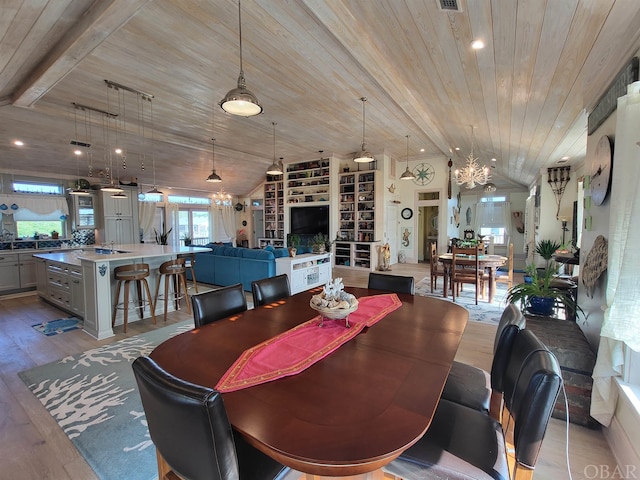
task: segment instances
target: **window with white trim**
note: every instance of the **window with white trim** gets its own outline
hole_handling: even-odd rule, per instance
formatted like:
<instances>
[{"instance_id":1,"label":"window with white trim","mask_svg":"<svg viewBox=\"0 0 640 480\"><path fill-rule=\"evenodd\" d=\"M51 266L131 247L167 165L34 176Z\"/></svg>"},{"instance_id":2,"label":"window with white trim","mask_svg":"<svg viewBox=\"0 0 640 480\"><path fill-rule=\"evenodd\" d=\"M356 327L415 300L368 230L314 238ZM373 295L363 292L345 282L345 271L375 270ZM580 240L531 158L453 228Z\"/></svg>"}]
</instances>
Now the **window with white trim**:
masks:
<instances>
[{"instance_id":1,"label":"window with white trim","mask_svg":"<svg viewBox=\"0 0 640 480\"><path fill-rule=\"evenodd\" d=\"M484 237L491 237L494 245L506 246L509 241L510 204L507 200L506 196L486 196L480 198L480 202L476 204L476 221L475 230L480 235Z\"/></svg>"}]
</instances>

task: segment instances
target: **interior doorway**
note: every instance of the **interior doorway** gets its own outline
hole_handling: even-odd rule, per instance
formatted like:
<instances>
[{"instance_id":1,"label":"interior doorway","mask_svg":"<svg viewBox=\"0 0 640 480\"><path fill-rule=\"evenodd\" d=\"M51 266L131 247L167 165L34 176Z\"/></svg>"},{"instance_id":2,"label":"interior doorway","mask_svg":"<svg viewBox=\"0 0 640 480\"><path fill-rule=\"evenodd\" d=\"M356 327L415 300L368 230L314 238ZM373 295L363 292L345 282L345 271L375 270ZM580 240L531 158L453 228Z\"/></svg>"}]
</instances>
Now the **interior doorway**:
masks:
<instances>
[{"instance_id":1,"label":"interior doorway","mask_svg":"<svg viewBox=\"0 0 640 480\"><path fill-rule=\"evenodd\" d=\"M418 246L419 247L418 258L419 262L430 262L430 244L433 242L438 243L439 229L439 206L419 206L419 215L418 236L421 240Z\"/></svg>"},{"instance_id":2,"label":"interior doorway","mask_svg":"<svg viewBox=\"0 0 640 480\"><path fill-rule=\"evenodd\" d=\"M260 245L259 238L264 237L264 212L261 208L252 210L253 230L252 234L253 238L253 246L256 247Z\"/></svg>"}]
</instances>

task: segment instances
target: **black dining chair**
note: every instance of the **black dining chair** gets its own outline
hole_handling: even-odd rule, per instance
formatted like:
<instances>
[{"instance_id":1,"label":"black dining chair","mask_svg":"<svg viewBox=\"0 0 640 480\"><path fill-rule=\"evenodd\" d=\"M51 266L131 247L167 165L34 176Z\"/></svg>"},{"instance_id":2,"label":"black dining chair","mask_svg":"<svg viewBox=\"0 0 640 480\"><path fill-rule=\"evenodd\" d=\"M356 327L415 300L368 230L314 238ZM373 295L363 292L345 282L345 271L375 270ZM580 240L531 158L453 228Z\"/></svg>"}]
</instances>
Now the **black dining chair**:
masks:
<instances>
[{"instance_id":1,"label":"black dining chair","mask_svg":"<svg viewBox=\"0 0 640 480\"><path fill-rule=\"evenodd\" d=\"M290 288L288 276L285 273L280 275L276 276L254 281L251 284L254 307L256 308L263 305L272 303L276 301L290 296Z\"/></svg>"},{"instance_id":2,"label":"black dining chair","mask_svg":"<svg viewBox=\"0 0 640 480\"><path fill-rule=\"evenodd\" d=\"M156 448L159 479L174 478L176 474L186 480L225 480L229 479L252 480L272 480L287 475L289 469L248 444L241 436L232 430L221 394L213 389L187 382L168 373L149 357L138 357L132 365L146 418L150 436Z\"/></svg>"},{"instance_id":3,"label":"black dining chair","mask_svg":"<svg viewBox=\"0 0 640 480\"><path fill-rule=\"evenodd\" d=\"M478 367L460 362L454 361L442 393L441 398L454 402L485 413L491 413L494 418L498 418L501 407L504 373L511 354L511 350L518 330L525 328L526 320L518 307L513 304L508 304L502 314L495 334L493 350L494 356L490 373Z\"/></svg>"},{"instance_id":4,"label":"black dining chair","mask_svg":"<svg viewBox=\"0 0 640 480\"><path fill-rule=\"evenodd\" d=\"M531 479L538 456L555 403L562 385L562 378L558 360L529 330L519 330L512 354L518 349L518 353L510 362L509 383L505 385L505 401L509 414L509 421L512 425L513 441L503 431L503 424L488 415L444 399L440 401L428 430L420 440L383 468L386 478L393 477L408 480L422 480L426 478L509 480Z\"/></svg>"},{"instance_id":5,"label":"black dining chair","mask_svg":"<svg viewBox=\"0 0 640 480\"><path fill-rule=\"evenodd\" d=\"M368 288L371 289L383 290L391 292L400 293L414 294L414 277L385 274L381 274L370 272L368 280Z\"/></svg>"},{"instance_id":6,"label":"black dining chair","mask_svg":"<svg viewBox=\"0 0 640 480\"><path fill-rule=\"evenodd\" d=\"M199 327L224 318L243 312L247 310L247 303L242 284L236 284L193 295L191 297L195 327Z\"/></svg>"}]
</instances>

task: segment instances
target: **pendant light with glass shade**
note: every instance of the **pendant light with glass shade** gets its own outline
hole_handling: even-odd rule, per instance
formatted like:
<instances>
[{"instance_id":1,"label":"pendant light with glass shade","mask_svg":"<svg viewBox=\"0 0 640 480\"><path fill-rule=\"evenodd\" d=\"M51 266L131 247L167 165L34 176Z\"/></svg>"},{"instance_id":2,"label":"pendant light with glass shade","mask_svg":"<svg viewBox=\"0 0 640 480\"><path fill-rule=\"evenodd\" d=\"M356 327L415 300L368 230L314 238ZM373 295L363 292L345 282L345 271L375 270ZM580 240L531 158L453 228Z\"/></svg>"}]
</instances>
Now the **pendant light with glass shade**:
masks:
<instances>
[{"instance_id":1,"label":"pendant light with glass shade","mask_svg":"<svg viewBox=\"0 0 640 480\"><path fill-rule=\"evenodd\" d=\"M244 75L242 59L242 34L241 9L240 0L238 0L239 22L239 36L240 58L240 73L238 78L237 87L229 91L220 103L221 108L226 112L234 115L246 117L254 116L260 114L263 110L256 97L251 91L247 89Z\"/></svg>"},{"instance_id":2,"label":"pendant light with glass shade","mask_svg":"<svg viewBox=\"0 0 640 480\"><path fill-rule=\"evenodd\" d=\"M368 98L364 97L359 98L361 99L363 106L363 138L361 151L356 154L353 160L356 162L361 163L370 162L374 161L373 155L365 149L365 104Z\"/></svg>"},{"instance_id":3,"label":"pendant light with glass shade","mask_svg":"<svg viewBox=\"0 0 640 480\"><path fill-rule=\"evenodd\" d=\"M283 169L282 162L278 163L276 160L276 127L277 123L272 121L273 129L273 162L268 168L266 172L269 175L283 175Z\"/></svg>"},{"instance_id":4,"label":"pendant light with glass shade","mask_svg":"<svg viewBox=\"0 0 640 480\"><path fill-rule=\"evenodd\" d=\"M416 178L414 174L409 170L408 162L409 156L409 135L406 135L407 142L406 153L406 170L402 174L400 177L401 180L413 180Z\"/></svg>"},{"instance_id":5,"label":"pendant light with glass shade","mask_svg":"<svg viewBox=\"0 0 640 480\"><path fill-rule=\"evenodd\" d=\"M215 164L215 138L212 138L212 172L205 181L212 183L221 183L222 181L221 177L216 173Z\"/></svg>"}]
</instances>

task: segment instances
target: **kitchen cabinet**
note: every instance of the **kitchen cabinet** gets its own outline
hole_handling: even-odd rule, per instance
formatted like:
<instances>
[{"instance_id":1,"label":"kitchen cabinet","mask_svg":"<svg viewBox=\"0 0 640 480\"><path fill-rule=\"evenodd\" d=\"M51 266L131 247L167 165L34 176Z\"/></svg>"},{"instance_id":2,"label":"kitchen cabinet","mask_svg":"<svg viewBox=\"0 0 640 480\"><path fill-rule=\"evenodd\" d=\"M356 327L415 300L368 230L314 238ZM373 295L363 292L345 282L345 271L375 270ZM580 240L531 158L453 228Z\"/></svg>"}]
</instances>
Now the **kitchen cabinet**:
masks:
<instances>
[{"instance_id":1,"label":"kitchen cabinet","mask_svg":"<svg viewBox=\"0 0 640 480\"><path fill-rule=\"evenodd\" d=\"M42 260L38 260L38 269L42 268L42 261L46 267L46 286L37 290L40 296L56 306L80 318L84 318L84 290L82 270L80 266L74 266L64 263Z\"/></svg>"},{"instance_id":2,"label":"kitchen cabinet","mask_svg":"<svg viewBox=\"0 0 640 480\"><path fill-rule=\"evenodd\" d=\"M16 290L31 289L37 285L36 263L31 253L6 253L0 252L0 292L6 292Z\"/></svg>"},{"instance_id":3,"label":"kitchen cabinet","mask_svg":"<svg viewBox=\"0 0 640 480\"><path fill-rule=\"evenodd\" d=\"M139 231L137 191L133 188L123 187L126 198L118 197L114 197L112 193L103 191L99 192L99 209L101 220L96 239L96 243L101 244L124 244L139 243Z\"/></svg>"},{"instance_id":4,"label":"kitchen cabinet","mask_svg":"<svg viewBox=\"0 0 640 480\"><path fill-rule=\"evenodd\" d=\"M97 226L96 217L97 198L95 193L91 193L84 195L71 195L70 200L72 215L73 229L92 229Z\"/></svg>"},{"instance_id":5,"label":"kitchen cabinet","mask_svg":"<svg viewBox=\"0 0 640 480\"><path fill-rule=\"evenodd\" d=\"M20 288L24 288L37 287L36 259L30 253L19 253L18 256L19 264L20 284Z\"/></svg>"},{"instance_id":6,"label":"kitchen cabinet","mask_svg":"<svg viewBox=\"0 0 640 480\"><path fill-rule=\"evenodd\" d=\"M0 253L0 291L16 290L20 288L20 278L19 259L17 253Z\"/></svg>"}]
</instances>

